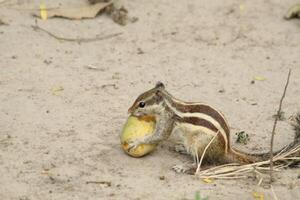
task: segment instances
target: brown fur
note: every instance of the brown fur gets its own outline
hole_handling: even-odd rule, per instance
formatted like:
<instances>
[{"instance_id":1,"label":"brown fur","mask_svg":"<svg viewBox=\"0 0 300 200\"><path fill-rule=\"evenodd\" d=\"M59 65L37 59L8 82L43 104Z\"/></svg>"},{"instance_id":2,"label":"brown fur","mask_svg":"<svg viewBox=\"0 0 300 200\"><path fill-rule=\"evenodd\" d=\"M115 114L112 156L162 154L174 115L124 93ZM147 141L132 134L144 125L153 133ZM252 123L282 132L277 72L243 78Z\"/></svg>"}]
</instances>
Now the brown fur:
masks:
<instances>
[{"instance_id":1,"label":"brown fur","mask_svg":"<svg viewBox=\"0 0 300 200\"><path fill-rule=\"evenodd\" d=\"M176 107L177 109L178 110L184 113L201 113L206 114L210 116L216 120L221 126L224 130L226 133L228 137L229 135L229 128L223 116L219 114L216 110L211 107L210 106L201 104L197 105L184 105L174 102L172 102L172 106Z\"/></svg>"},{"instance_id":2,"label":"brown fur","mask_svg":"<svg viewBox=\"0 0 300 200\"><path fill-rule=\"evenodd\" d=\"M177 121L182 122L184 122L189 123L195 125L200 125L209 129L215 132L219 131L218 130L212 123L204 119L199 118L195 117L183 117L185 118L181 118Z\"/></svg>"}]
</instances>

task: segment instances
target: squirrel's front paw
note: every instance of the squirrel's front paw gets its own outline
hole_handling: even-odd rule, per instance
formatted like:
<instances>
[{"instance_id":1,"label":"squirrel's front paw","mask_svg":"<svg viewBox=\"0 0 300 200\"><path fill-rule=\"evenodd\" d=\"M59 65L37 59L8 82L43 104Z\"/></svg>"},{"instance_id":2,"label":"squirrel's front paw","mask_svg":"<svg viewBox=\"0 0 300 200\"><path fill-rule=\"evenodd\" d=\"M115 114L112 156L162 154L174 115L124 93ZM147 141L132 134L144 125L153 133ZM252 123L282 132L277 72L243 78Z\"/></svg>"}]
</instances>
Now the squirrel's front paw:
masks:
<instances>
[{"instance_id":1,"label":"squirrel's front paw","mask_svg":"<svg viewBox=\"0 0 300 200\"><path fill-rule=\"evenodd\" d=\"M134 139L136 140L130 140L128 143L129 147L128 145L128 150L130 151L136 149L138 146L142 144L142 141L138 139Z\"/></svg>"}]
</instances>

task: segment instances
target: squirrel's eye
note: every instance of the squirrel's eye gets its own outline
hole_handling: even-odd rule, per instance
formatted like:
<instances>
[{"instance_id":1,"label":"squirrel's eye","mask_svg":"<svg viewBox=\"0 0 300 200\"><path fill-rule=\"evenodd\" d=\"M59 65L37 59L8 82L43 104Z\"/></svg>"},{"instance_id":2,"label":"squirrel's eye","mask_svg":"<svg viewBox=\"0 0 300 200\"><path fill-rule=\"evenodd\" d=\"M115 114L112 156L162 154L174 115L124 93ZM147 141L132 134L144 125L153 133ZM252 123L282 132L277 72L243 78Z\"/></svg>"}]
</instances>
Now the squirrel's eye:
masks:
<instances>
[{"instance_id":1,"label":"squirrel's eye","mask_svg":"<svg viewBox=\"0 0 300 200\"><path fill-rule=\"evenodd\" d=\"M140 102L139 105L140 109L141 108L145 107L145 102Z\"/></svg>"}]
</instances>

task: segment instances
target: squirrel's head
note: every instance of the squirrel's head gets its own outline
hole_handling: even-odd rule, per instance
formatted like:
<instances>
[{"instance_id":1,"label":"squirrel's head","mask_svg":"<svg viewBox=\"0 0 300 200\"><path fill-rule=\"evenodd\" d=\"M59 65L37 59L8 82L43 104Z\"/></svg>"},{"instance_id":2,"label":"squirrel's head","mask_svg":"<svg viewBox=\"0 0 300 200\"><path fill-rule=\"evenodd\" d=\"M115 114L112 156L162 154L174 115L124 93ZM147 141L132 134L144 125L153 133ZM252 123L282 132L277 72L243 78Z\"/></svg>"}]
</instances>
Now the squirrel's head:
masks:
<instances>
[{"instance_id":1,"label":"squirrel's head","mask_svg":"<svg viewBox=\"0 0 300 200\"><path fill-rule=\"evenodd\" d=\"M160 113L163 108L162 106L163 102L163 98L164 84L160 82L158 82L155 86L155 87L145 92L138 96L138 97L130 108L129 107L128 113L133 114L131 115L137 116L154 115Z\"/></svg>"}]
</instances>

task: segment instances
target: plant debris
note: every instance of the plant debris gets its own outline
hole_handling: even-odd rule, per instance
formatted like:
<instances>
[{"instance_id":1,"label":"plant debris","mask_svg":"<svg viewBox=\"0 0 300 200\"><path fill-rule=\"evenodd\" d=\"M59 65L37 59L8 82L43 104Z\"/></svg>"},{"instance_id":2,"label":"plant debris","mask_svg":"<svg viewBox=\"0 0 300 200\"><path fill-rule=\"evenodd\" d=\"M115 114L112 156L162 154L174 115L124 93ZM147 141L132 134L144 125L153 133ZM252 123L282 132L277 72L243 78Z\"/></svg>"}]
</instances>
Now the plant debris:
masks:
<instances>
[{"instance_id":1,"label":"plant debris","mask_svg":"<svg viewBox=\"0 0 300 200\"><path fill-rule=\"evenodd\" d=\"M205 178L201 180L205 183L213 183L215 181L213 179L209 178Z\"/></svg>"},{"instance_id":2,"label":"plant debris","mask_svg":"<svg viewBox=\"0 0 300 200\"><path fill-rule=\"evenodd\" d=\"M105 84L100 87L103 89L104 89L108 87L112 87L114 89L118 89L119 87L115 84Z\"/></svg>"},{"instance_id":3,"label":"plant debris","mask_svg":"<svg viewBox=\"0 0 300 200\"><path fill-rule=\"evenodd\" d=\"M289 82L291 73L291 69L289 69L289 70L286 83L284 88L282 96L279 103L279 107L277 113L277 117L275 117L274 123L273 125L271 138L270 147L270 183L273 182L273 164L274 166L273 159L273 148L275 132L278 119L279 114L280 116L283 101L286 94L287 89Z\"/></svg>"},{"instance_id":4,"label":"plant debris","mask_svg":"<svg viewBox=\"0 0 300 200\"><path fill-rule=\"evenodd\" d=\"M43 11L47 11L47 18L59 17L64 18L75 20L77 20L89 18L95 18L99 12L104 10L104 9L112 4L112 1L108 1L110 2L101 2L96 4L88 5L83 7L73 8L64 8L46 9L45 7ZM42 14L44 12L34 12L33 15L38 17L41 18L43 17Z\"/></svg>"},{"instance_id":5,"label":"plant debris","mask_svg":"<svg viewBox=\"0 0 300 200\"><path fill-rule=\"evenodd\" d=\"M284 115L286 113L284 111L280 111L280 112L273 115L272 117L274 118L278 118L279 121L284 121L286 119Z\"/></svg>"},{"instance_id":6,"label":"plant debris","mask_svg":"<svg viewBox=\"0 0 300 200\"><path fill-rule=\"evenodd\" d=\"M86 181L86 184L98 184L103 185L107 187L111 187L111 185L112 185L110 181Z\"/></svg>"},{"instance_id":7,"label":"plant debris","mask_svg":"<svg viewBox=\"0 0 300 200\"><path fill-rule=\"evenodd\" d=\"M114 22L118 24L123 26L127 24L129 22L133 23L137 21L139 19L136 17L129 17L128 12L128 11L123 5L119 5L117 1L113 1L113 4L112 4L105 9L106 14L110 16Z\"/></svg>"},{"instance_id":8,"label":"plant debris","mask_svg":"<svg viewBox=\"0 0 300 200\"><path fill-rule=\"evenodd\" d=\"M63 90L64 92L64 88L61 86L55 86L50 90L52 91L52 95L56 96L60 96L62 92Z\"/></svg>"},{"instance_id":9,"label":"plant debris","mask_svg":"<svg viewBox=\"0 0 300 200\"><path fill-rule=\"evenodd\" d=\"M214 167L198 172L197 175L201 178L226 179L232 179L247 178L252 175L256 175L259 179L258 185L260 185L263 180L263 175L267 174L270 170L270 159L265 161L257 162L251 164L247 164L241 165L242 164L233 163L222 165ZM297 146L287 151L286 152L287 145L282 151L275 155L273 159L274 165L274 171L279 171L291 165L296 162L299 162L300 158L294 155L300 151L300 145Z\"/></svg>"},{"instance_id":10,"label":"plant debris","mask_svg":"<svg viewBox=\"0 0 300 200\"><path fill-rule=\"evenodd\" d=\"M106 9L106 13L112 18L114 22L118 24L123 26L126 25L129 18L128 17L128 11L125 7L121 6L122 7L118 8L113 4Z\"/></svg>"},{"instance_id":11,"label":"plant debris","mask_svg":"<svg viewBox=\"0 0 300 200\"><path fill-rule=\"evenodd\" d=\"M253 197L257 200L264 200L264 194L262 193L256 192L252 192Z\"/></svg>"},{"instance_id":12,"label":"plant debris","mask_svg":"<svg viewBox=\"0 0 300 200\"><path fill-rule=\"evenodd\" d=\"M256 76L255 75L254 80L261 81L267 80L265 79L267 78L260 76Z\"/></svg>"},{"instance_id":13,"label":"plant debris","mask_svg":"<svg viewBox=\"0 0 300 200\"><path fill-rule=\"evenodd\" d=\"M204 149L204 150L201 156L200 160L199 161L198 153L196 153L196 160L197 168L195 174L199 174L197 173L200 172L201 168L201 165L206 152L209 147L216 137L218 136L219 132L219 130L217 133L210 141L206 146Z\"/></svg>"},{"instance_id":14,"label":"plant debris","mask_svg":"<svg viewBox=\"0 0 300 200\"><path fill-rule=\"evenodd\" d=\"M134 23L139 19L135 17L129 17L128 14L128 10L123 6L118 6L116 1L110 0L89 0L90 4L82 7L72 8L61 8L47 9L45 5L43 4L42 3L39 10L34 12L33 15L45 20L49 18L59 17L74 20L79 20L83 19L94 18L100 13L104 13L108 15L116 23L123 26L130 22Z\"/></svg>"},{"instance_id":15,"label":"plant debris","mask_svg":"<svg viewBox=\"0 0 300 200\"><path fill-rule=\"evenodd\" d=\"M83 67L89 70L100 71L102 71L102 72L106 70L106 68L103 68L95 66L90 64L91 65L87 65Z\"/></svg>"},{"instance_id":16,"label":"plant debris","mask_svg":"<svg viewBox=\"0 0 300 200\"><path fill-rule=\"evenodd\" d=\"M288 10L285 16L283 17L288 20L294 18L300 18L300 4L296 4L296 5L291 6Z\"/></svg>"},{"instance_id":17,"label":"plant debris","mask_svg":"<svg viewBox=\"0 0 300 200\"><path fill-rule=\"evenodd\" d=\"M101 40L107 39L118 36L122 34L121 32L117 33L110 34L105 36L90 38L69 38L58 36L45 29L42 28L37 25L32 25L32 28L36 31L41 31L48 34L50 36L60 41L75 42L81 43L86 42L91 42Z\"/></svg>"},{"instance_id":18,"label":"plant debris","mask_svg":"<svg viewBox=\"0 0 300 200\"><path fill-rule=\"evenodd\" d=\"M246 133L244 132L246 131L240 131L242 132L238 132L236 133L237 137L236 142L237 143L247 144L250 139L248 134Z\"/></svg>"}]
</instances>

